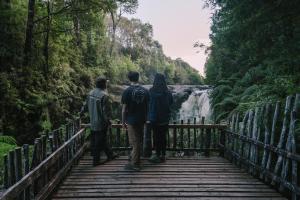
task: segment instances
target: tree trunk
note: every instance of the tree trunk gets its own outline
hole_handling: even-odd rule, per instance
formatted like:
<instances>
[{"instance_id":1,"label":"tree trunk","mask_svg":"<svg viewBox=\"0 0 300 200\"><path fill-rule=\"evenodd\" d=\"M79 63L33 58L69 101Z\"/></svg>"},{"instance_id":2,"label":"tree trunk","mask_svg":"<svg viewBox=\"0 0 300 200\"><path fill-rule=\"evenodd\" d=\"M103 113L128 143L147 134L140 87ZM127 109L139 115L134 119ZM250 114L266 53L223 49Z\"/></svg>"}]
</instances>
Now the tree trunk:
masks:
<instances>
[{"instance_id":1,"label":"tree trunk","mask_svg":"<svg viewBox=\"0 0 300 200\"><path fill-rule=\"evenodd\" d=\"M46 29L46 33L44 41L44 55L45 61L44 72L44 76L47 80L48 77L49 67L49 38L51 27L51 20L50 16L51 12L50 7L50 1L48 0L47 3L47 18Z\"/></svg>"},{"instance_id":2,"label":"tree trunk","mask_svg":"<svg viewBox=\"0 0 300 200\"><path fill-rule=\"evenodd\" d=\"M23 66L27 66L31 61L32 52L33 34L34 24L35 6L35 0L29 0L28 3L28 14L26 30L25 44L24 49L24 53Z\"/></svg>"},{"instance_id":3,"label":"tree trunk","mask_svg":"<svg viewBox=\"0 0 300 200\"><path fill-rule=\"evenodd\" d=\"M117 26L115 18L113 11L110 12L110 13L112 20L112 26L113 30L112 35L112 39L109 52L110 57L112 56L115 43L115 38L116 30Z\"/></svg>"},{"instance_id":4,"label":"tree trunk","mask_svg":"<svg viewBox=\"0 0 300 200\"><path fill-rule=\"evenodd\" d=\"M74 27L75 35L76 45L77 47L81 47L81 43L80 30L80 22L76 13L73 18Z\"/></svg>"}]
</instances>

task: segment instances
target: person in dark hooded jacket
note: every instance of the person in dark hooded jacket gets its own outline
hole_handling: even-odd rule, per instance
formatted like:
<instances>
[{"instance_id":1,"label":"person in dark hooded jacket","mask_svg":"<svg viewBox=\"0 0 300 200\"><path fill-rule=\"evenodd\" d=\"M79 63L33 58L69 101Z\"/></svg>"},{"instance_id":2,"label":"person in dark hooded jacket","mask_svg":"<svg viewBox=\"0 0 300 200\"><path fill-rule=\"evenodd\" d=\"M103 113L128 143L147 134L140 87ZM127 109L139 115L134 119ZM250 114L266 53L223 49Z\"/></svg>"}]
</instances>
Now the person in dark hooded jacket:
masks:
<instances>
[{"instance_id":1,"label":"person in dark hooded jacket","mask_svg":"<svg viewBox=\"0 0 300 200\"><path fill-rule=\"evenodd\" d=\"M171 108L170 108L173 102L173 98L171 93L168 89L165 78L164 74L157 73L154 80L153 87L149 90L150 96L148 116L148 121L150 121L152 129L153 129L154 143L156 154L152 156L149 160L151 162L157 163L165 161L166 149L166 136L168 129L168 125L170 118Z\"/></svg>"}]
</instances>

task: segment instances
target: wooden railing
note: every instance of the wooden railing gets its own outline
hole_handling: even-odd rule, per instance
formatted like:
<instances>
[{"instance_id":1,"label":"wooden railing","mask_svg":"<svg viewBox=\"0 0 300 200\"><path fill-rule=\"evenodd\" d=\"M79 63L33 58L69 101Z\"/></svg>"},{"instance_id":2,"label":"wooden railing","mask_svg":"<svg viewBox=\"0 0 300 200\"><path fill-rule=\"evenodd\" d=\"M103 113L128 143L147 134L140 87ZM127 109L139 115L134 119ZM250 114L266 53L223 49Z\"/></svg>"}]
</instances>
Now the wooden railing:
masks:
<instances>
[{"instance_id":1,"label":"wooden railing","mask_svg":"<svg viewBox=\"0 0 300 200\"><path fill-rule=\"evenodd\" d=\"M193 120L193 124L189 119L185 123L182 119L179 123L175 122L173 124L169 124L169 130L167 134L167 151L180 152L185 155L189 155L189 153L204 153L205 156L209 156L211 152L218 152L222 151L219 144L223 131L226 129L227 125L215 124L204 124L204 119L203 117L202 124L196 123L196 119ZM127 129L126 131L119 122L118 124L113 124L109 130L109 134L108 136L109 142L113 149L118 151L129 150L130 148ZM143 140L143 148L145 157L149 157L152 151L153 143L152 145L151 128L151 124L147 123L145 127L144 135Z\"/></svg>"},{"instance_id":2,"label":"wooden railing","mask_svg":"<svg viewBox=\"0 0 300 200\"><path fill-rule=\"evenodd\" d=\"M225 131L225 140L224 142L225 156L239 166L248 170L248 172L267 183L277 188L282 193L294 200L299 199L300 192L298 171L300 159L300 154L297 153L297 133L299 125L300 93L295 96L291 96L287 97L284 109L280 109L280 101L275 105L268 104L247 112L242 119L238 113L234 114L230 120L230 129Z\"/></svg>"},{"instance_id":3,"label":"wooden railing","mask_svg":"<svg viewBox=\"0 0 300 200\"><path fill-rule=\"evenodd\" d=\"M62 128L46 134L35 140L31 160L29 156L29 145L25 145L21 148L18 148L13 151L10 151L8 155L4 157L4 186L6 189L0 197L1 200L26 199L24 200L33 199L46 199L64 177L67 172L76 161L80 158L87 146L85 142L85 129L80 129L80 120L78 119Z\"/></svg>"}]
</instances>

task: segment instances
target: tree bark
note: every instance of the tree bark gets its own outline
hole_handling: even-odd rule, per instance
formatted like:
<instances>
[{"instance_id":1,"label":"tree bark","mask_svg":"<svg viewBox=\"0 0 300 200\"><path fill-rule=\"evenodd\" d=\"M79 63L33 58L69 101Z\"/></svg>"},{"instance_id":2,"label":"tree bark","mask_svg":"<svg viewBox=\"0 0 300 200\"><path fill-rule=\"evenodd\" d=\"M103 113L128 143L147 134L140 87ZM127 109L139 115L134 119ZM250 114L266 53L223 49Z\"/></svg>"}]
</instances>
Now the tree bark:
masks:
<instances>
[{"instance_id":1,"label":"tree bark","mask_svg":"<svg viewBox=\"0 0 300 200\"><path fill-rule=\"evenodd\" d=\"M44 76L47 80L48 77L49 67L49 37L51 29L51 20L50 16L51 12L50 7L50 1L48 0L47 3L47 18L46 29L46 33L44 41L44 57L45 61L44 72Z\"/></svg>"},{"instance_id":2,"label":"tree bark","mask_svg":"<svg viewBox=\"0 0 300 200\"><path fill-rule=\"evenodd\" d=\"M35 6L35 0L29 0L28 3L28 13L26 31L25 44L24 49L24 53L23 66L27 66L31 61L32 52L33 34L34 24Z\"/></svg>"}]
</instances>

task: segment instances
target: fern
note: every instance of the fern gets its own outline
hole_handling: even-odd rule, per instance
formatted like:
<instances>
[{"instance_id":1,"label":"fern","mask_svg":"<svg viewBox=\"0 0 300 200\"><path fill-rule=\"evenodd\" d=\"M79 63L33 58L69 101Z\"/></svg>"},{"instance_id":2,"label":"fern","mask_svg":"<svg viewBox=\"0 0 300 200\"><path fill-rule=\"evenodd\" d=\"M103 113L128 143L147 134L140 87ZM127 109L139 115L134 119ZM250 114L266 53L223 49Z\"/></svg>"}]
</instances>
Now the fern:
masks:
<instances>
[{"instance_id":1,"label":"fern","mask_svg":"<svg viewBox=\"0 0 300 200\"><path fill-rule=\"evenodd\" d=\"M3 143L9 144L12 145L17 145L17 143L15 139L13 137L9 136L0 136L0 142Z\"/></svg>"}]
</instances>

